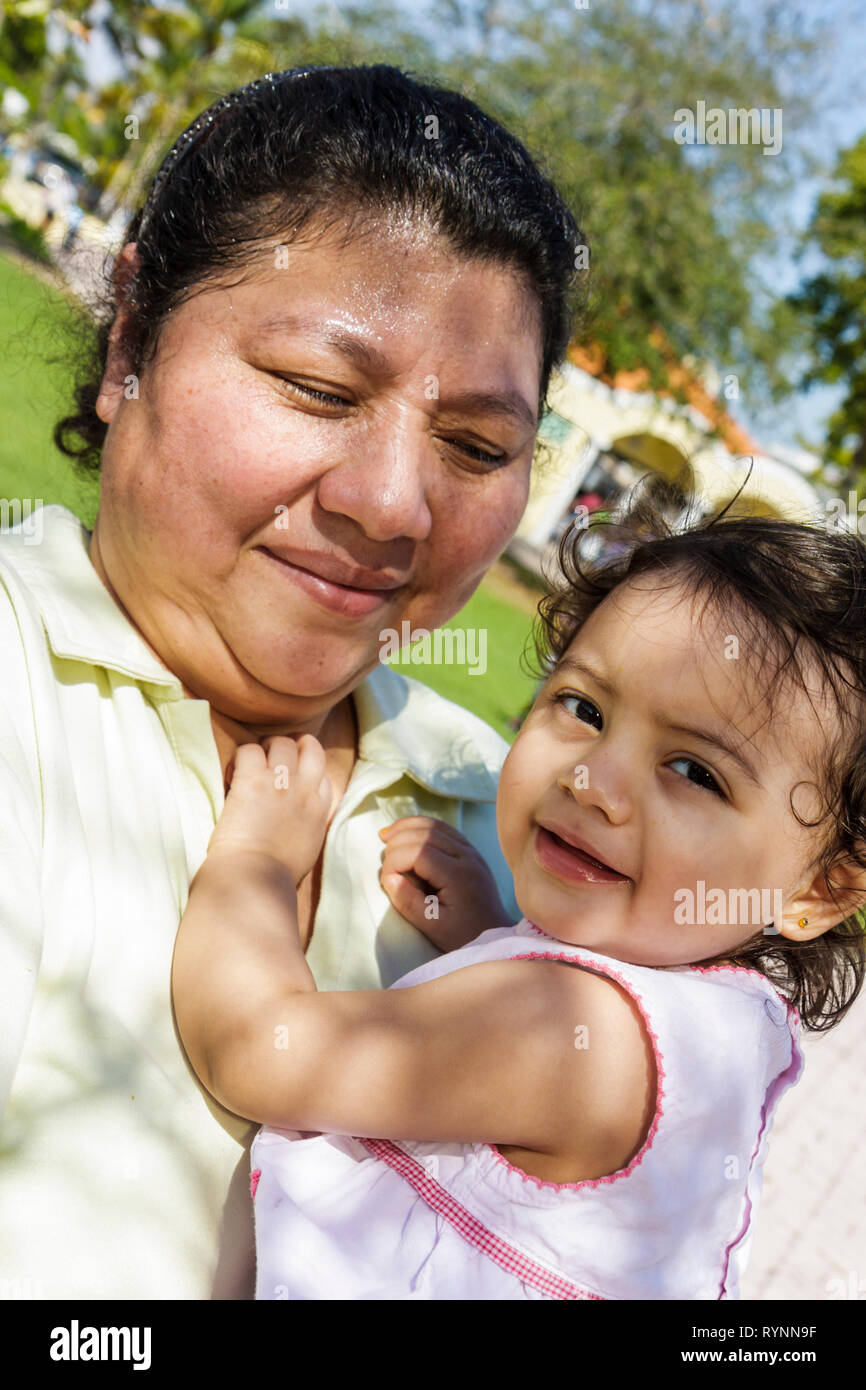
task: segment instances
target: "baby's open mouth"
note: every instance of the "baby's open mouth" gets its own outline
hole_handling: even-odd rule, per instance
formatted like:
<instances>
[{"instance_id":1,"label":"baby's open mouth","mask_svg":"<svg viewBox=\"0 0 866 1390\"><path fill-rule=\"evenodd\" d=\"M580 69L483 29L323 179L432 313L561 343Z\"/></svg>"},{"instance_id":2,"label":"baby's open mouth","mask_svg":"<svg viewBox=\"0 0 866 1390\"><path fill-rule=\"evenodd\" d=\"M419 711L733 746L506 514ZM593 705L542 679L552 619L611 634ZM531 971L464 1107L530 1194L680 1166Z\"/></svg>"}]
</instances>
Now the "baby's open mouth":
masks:
<instances>
[{"instance_id":1,"label":"baby's open mouth","mask_svg":"<svg viewBox=\"0 0 866 1390\"><path fill-rule=\"evenodd\" d=\"M556 875L573 881L607 883L631 881L626 876L549 828L539 825L536 834L535 844L537 857L542 866Z\"/></svg>"}]
</instances>

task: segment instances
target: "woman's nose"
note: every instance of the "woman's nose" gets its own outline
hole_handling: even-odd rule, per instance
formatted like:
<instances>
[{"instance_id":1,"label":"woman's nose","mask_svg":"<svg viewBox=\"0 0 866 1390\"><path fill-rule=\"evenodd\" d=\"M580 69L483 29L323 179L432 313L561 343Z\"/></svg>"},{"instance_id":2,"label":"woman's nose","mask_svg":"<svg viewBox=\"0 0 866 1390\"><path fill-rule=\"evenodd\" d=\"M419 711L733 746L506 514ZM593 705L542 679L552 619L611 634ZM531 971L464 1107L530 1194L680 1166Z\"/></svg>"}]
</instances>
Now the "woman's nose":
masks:
<instances>
[{"instance_id":1,"label":"woman's nose","mask_svg":"<svg viewBox=\"0 0 866 1390\"><path fill-rule=\"evenodd\" d=\"M318 502L326 511L351 517L369 539L383 542L403 538L419 541L426 539L431 529L432 517L428 500L428 490L436 465L431 443L422 428L383 428L349 439L344 457L320 478L316 494Z\"/></svg>"}]
</instances>

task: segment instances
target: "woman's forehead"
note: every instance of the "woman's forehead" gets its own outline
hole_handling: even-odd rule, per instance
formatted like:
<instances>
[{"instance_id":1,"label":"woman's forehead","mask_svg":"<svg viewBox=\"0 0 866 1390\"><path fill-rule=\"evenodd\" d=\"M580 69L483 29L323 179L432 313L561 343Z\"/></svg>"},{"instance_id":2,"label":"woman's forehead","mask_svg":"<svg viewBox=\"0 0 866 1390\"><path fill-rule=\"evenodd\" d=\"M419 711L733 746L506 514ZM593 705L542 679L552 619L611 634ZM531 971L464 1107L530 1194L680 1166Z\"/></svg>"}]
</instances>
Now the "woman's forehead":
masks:
<instances>
[{"instance_id":1,"label":"woman's forehead","mask_svg":"<svg viewBox=\"0 0 866 1390\"><path fill-rule=\"evenodd\" d=\"M204 292L236 287L245 292L238 296L252 307L259 296L266 296L271 310L281 311L283 297L315 299L350 313L374 312L385 319L401 310L419 315L445 301L451 310L467 296L484 302L486 318L507 317L511 329L538 336L542 326L541 305L526 273L518 265L481 254L471 256L455 248L448 236L431 226L426 218L393 220L372 214L364 219L309 228L288 243L272 238L251 249L247 261L224 277L209 280Z\"/></svg>"}]
</instances>

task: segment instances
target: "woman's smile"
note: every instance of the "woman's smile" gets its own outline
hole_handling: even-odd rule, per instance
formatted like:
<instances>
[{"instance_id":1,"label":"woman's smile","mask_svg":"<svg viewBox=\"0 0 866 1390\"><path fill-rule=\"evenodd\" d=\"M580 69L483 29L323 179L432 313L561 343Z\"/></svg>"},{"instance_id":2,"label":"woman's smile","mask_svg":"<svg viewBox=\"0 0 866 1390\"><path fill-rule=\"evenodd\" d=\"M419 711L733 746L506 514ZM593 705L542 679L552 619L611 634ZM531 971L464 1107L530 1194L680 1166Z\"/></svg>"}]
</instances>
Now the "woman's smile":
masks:
<instances>
[{"instance_id":1,"label":"woman's smile","mask_svg":"<svg viewBox=\"0 0 866 1390\"><path fill-rule=\"evenodd\" d=\"M255 548L278 566L287 579L320 605L335 613L341 613L350 618L362 617L388 605L402 586L382 583L381 587L362 587L358 585L340 582L322 573L320 567L332 568L327 562L310 557L310 564L302 566L276 553L268 547Z\"/></svg>"}]
</instances>

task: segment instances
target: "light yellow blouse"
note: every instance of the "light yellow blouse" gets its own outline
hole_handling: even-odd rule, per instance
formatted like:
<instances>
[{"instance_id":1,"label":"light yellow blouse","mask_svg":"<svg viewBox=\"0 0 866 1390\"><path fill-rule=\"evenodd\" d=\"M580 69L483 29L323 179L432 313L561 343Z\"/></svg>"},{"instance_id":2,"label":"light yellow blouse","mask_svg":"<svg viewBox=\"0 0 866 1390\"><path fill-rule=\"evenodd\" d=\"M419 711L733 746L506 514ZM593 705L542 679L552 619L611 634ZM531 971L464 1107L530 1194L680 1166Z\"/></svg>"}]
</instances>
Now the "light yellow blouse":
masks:
<instances>
[{"instance_id":1,"label":"light yellow blouse","mask_svg":"<svg viewBox=\"0 0 866 1390\"><path fill-rule=\"evenodd\" d=\"M221 1109L203 1091L187 1063L174 1028L170 999L170 967L176 928L225 795L207 701L184 698L179 681L156 660L114 602L88 559L89 531L63 506L47 506L28 524L0 533L0 1232L0 1297L170 1299L249 1296L252 1288L252 1232L247 1150L256 1127ZM463 831L491 865L507 908L518 918L511 880L497 843L494 810L496 780L507 745L489 726L423 685L381 665L355 691L360 757L326 838L320 899L307 958L320 989L381 988L440 953L393 910L378 882L381 827L406 814L434 814Z\"/></svg>"}]
</instances>

